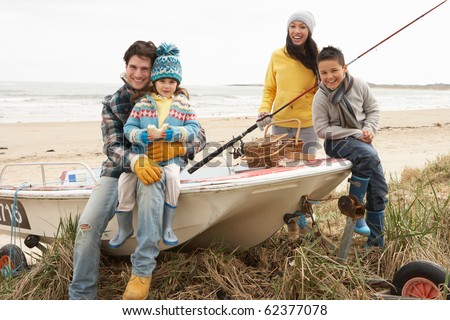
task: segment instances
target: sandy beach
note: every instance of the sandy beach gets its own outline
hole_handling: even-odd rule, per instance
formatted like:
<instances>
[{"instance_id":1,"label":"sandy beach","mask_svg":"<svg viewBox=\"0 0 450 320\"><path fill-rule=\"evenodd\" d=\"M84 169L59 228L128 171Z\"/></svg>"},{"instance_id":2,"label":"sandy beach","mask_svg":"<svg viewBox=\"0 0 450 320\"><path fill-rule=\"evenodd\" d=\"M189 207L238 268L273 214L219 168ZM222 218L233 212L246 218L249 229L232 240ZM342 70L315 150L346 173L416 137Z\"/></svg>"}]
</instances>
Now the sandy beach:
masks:
<instances>
[{"instance_id":1,"label":"sandy beach","mask_svg":"<svg viewBox=\"0 0 450 320\"><path fill-rule=\"evenodd\" d=\"M94 168L99 168L105 157L102 152L102 138L99 122L68 122L66 123L26 123L4 124L0 125L0 171L6 163L21 162L38 162L42 161L71 162L83 162ZM405 167L420 168L440 155L450 153L450 109L439 109L422 111L399 111L383 112L381 129L373 142L380 155L387 179L399 177ZM202 153L198 154L195 160L199 161L225 143L244 132L248 128L254 124L254 118L246 117L239 118L221 118L201 119L201 123L205 127L209 147ZM24 171L19 169L15 178L32 183L33 179L39 177L39 171ZM262 137L264 133L257 129L245 136L244 141ZM10 241L9 236L0 235L0 245ZM347 188L345 180L337 189L343 189ZM323 149L318 152L318 157L325 157Z\"/></svg>"},{"instance_id":2,"label":"sandy beach","mask_svg":"<svg viewBox=\"0 0 450 320\"><path fill-rule=\"evenodd\" d=\"M55 161L81 161L92 167L100 167L102 162L105 157L102 152L102 140L99 122L77 122L55 123L24 123L4 124L0 125L0 170L5 163L18 162ZM450 152L450 109L434 109L436 110L388 111L382 113L381 129L375 139L374 144L380 155L387 177L399 175L405 167L421 167L438 156ZM200 160L213 151L219 146L239 135L254 123L254 118L248 117L238 118L216 118L200 119L206 131L209 148L202 153L197 155L196 160ZM244 141L263 136L263 132L257 129L245 136ZM318 158L325 155L322 148L318 154Z\"/></svg>"}]
</instances>

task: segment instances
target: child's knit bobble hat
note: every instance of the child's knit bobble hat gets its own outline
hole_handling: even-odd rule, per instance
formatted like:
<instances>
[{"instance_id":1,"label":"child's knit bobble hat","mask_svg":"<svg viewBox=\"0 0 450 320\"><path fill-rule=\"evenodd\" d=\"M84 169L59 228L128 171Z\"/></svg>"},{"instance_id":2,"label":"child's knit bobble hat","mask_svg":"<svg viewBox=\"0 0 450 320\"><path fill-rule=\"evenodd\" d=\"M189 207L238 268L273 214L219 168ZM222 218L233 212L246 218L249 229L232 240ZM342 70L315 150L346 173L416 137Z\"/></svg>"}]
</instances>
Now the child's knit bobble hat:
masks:
<instances>
[{"instance_id":1,"label":"child's knit bobble hat","mask_svg":"<svg viewBox=\"0 0 450 320\"><path fill-rule=\"evenodd\" d=\"M152 67L151 74L151 80L156 81L163 78L170 78L174 79L180 83L182 79L182 69L181 64L178 57L180 50L173 44L164 42L158 47L156 51L157 57Z\"/></svg>"},{"instance_id":2,"label":"child's knit bobble hat","mask_svg":"<svg viewBox=\"0 0 450 320\"><path fill-rule=\"evenodd\" d=\"M290 24L295 21L300 21L304 23L308 28L311 35L313 34L314 29L315 25L315 21L314 17L311 12L302 10L304 11L300 11L296 12L289 17L287 24L287 29L289 29Z\"/></svg>"}]
</instances>

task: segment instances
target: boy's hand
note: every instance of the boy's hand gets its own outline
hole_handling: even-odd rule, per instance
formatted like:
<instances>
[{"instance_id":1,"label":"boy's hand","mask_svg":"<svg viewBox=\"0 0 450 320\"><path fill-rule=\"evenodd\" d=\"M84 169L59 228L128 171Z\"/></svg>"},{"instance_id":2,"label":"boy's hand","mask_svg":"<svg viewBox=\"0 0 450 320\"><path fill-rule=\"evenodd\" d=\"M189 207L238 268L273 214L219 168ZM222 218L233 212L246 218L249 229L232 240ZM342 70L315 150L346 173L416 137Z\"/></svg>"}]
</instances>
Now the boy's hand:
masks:
<instances>
[{"instance_id":1,"label":"boy's hand","mask_svg":"<svg viewBox=\"0 0 450 320\"><path fill-rule=\"evenodd\" d=\"M373 133L367 130L363 130L363 136L362 136L358 139L366 143L371 144L373 140Z\"/></svg>"},{"instance_id":2,"label":"boy's hand","mask_svg":"<svg viewBox=\"0 0 450 320\"><path fill-rule=\"evenodd\" d=\"M160 140L155 142L147 148L147 157L157 162L166 161L178 156L182 155L186 152L185 148L181 142L168 142Z\"/></svg>"},{"instance_id":3,"label":"boy's hand","mask_svg":"<svg viewBox=\"0 0 450 320\"><path fill-rule=\"evenodd\" d=\"M134 171L137 177L143 184L147 185L161 180L162 171L158 164L154 161L145 157L141 157L136 162L134 166Z\"/></svg>"}]
</instances>

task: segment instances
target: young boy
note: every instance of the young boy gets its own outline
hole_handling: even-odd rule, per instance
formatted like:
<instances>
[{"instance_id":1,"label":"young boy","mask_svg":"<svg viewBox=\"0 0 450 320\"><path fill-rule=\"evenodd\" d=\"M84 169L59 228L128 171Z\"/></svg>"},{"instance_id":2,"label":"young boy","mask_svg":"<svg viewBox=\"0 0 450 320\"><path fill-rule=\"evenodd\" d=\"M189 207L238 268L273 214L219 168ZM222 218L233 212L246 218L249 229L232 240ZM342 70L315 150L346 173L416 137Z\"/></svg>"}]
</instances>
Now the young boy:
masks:
<instances>
[{"instance_id":1,"label":"young boy","mask_svg":"<svg viewBox=\"0 0 450 320\"><path fill-rule=\"evenodd\" d=\"M388 189L378 154L372 144L373 139L378 129L380 117L380 111L377 103L368 85L362 80L351 76L347 70L343 54L339 49L331 46L322 49L317 58L318 68L321 82L313 101L313 124L318 137L324 139L324 148L327 155L336 158L346 158L353 163L349 194L356 196L361 204L366 194L366 217L358 220L355 227L355 232L368 236L367 246L384 246L384 212L387 199Z\"/></svg>"},{"instance_id":2,"label":"young boy","mask_svg":"<svg viewBox=\"0 0 450 320\"><path fill-rule=\"evenodd\" d=\"M170 142L192 142L197 136L200 130L196 114L189 101L189 96L187 90L180 87L182 76L182 68L178 56L179 50L174 44L162 43L156 51L157 57L151 70L151 79L153 83L149 92L137 101L124 127L125 136L133 145L133 150L144 157L148 145L160 139ZM157 163L164 168L165 180L165 199L162 225L163 229L162 238L165 245L174 246L178 244L178 239L173 230L172 223L174 218L180 192L180 172L185 163L181 157L176 157L168 161ZM110 240L109 244L110 248L119 248L134 232L132 221L132 211L135 204L135 195L137 179L136 175L132 173L122 173L119 179L119 205L116 210L119 229L117 235ZM134 161L142 161L139 157Z\"/></svg>"}]
</instances>

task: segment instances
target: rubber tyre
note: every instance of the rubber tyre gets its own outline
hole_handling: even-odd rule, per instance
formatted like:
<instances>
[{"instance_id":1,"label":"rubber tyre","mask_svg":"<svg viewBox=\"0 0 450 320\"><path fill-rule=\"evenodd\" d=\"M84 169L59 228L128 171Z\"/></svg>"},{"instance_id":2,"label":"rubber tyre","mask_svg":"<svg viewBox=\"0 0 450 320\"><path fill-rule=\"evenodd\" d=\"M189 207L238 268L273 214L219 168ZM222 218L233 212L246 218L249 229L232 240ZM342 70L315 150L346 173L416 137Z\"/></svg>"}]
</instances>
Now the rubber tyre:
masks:
<instances>
[{"instance_id":1,"label":"rubber tyre","mask_svg":"<svg viewBox=\"0 0 450 320\"><path fill-rule=\"evenodd\" d=\"M25 256L22 250L16 245L11 244L7 244L0 248L0 258L5 256L9 258L9 259L12 263L14 267L15 271L22 271L28 269L28 264Z\"/></svg>"},{"instance_id":2,"label":"rubber tyre","mask_svg":"<svg viewBox=\"0 0 450 320\"><path fill-rule=\"evenodd\" d=\"M413 279L418 279L419 282L421 278L426 279L431 284L433 284L437 287L445 283L446 276L446 272L444 268L435 263L429 261L423 260L419 260L417 261L409 262L401 267L395 274L393 278L391 290L391 295L402 296L402 292L404 288L405 284L410 283L409 281L413 281ZM450 301L450 293L448 293L445 299Z\"/></svg>"}]
</instances>

